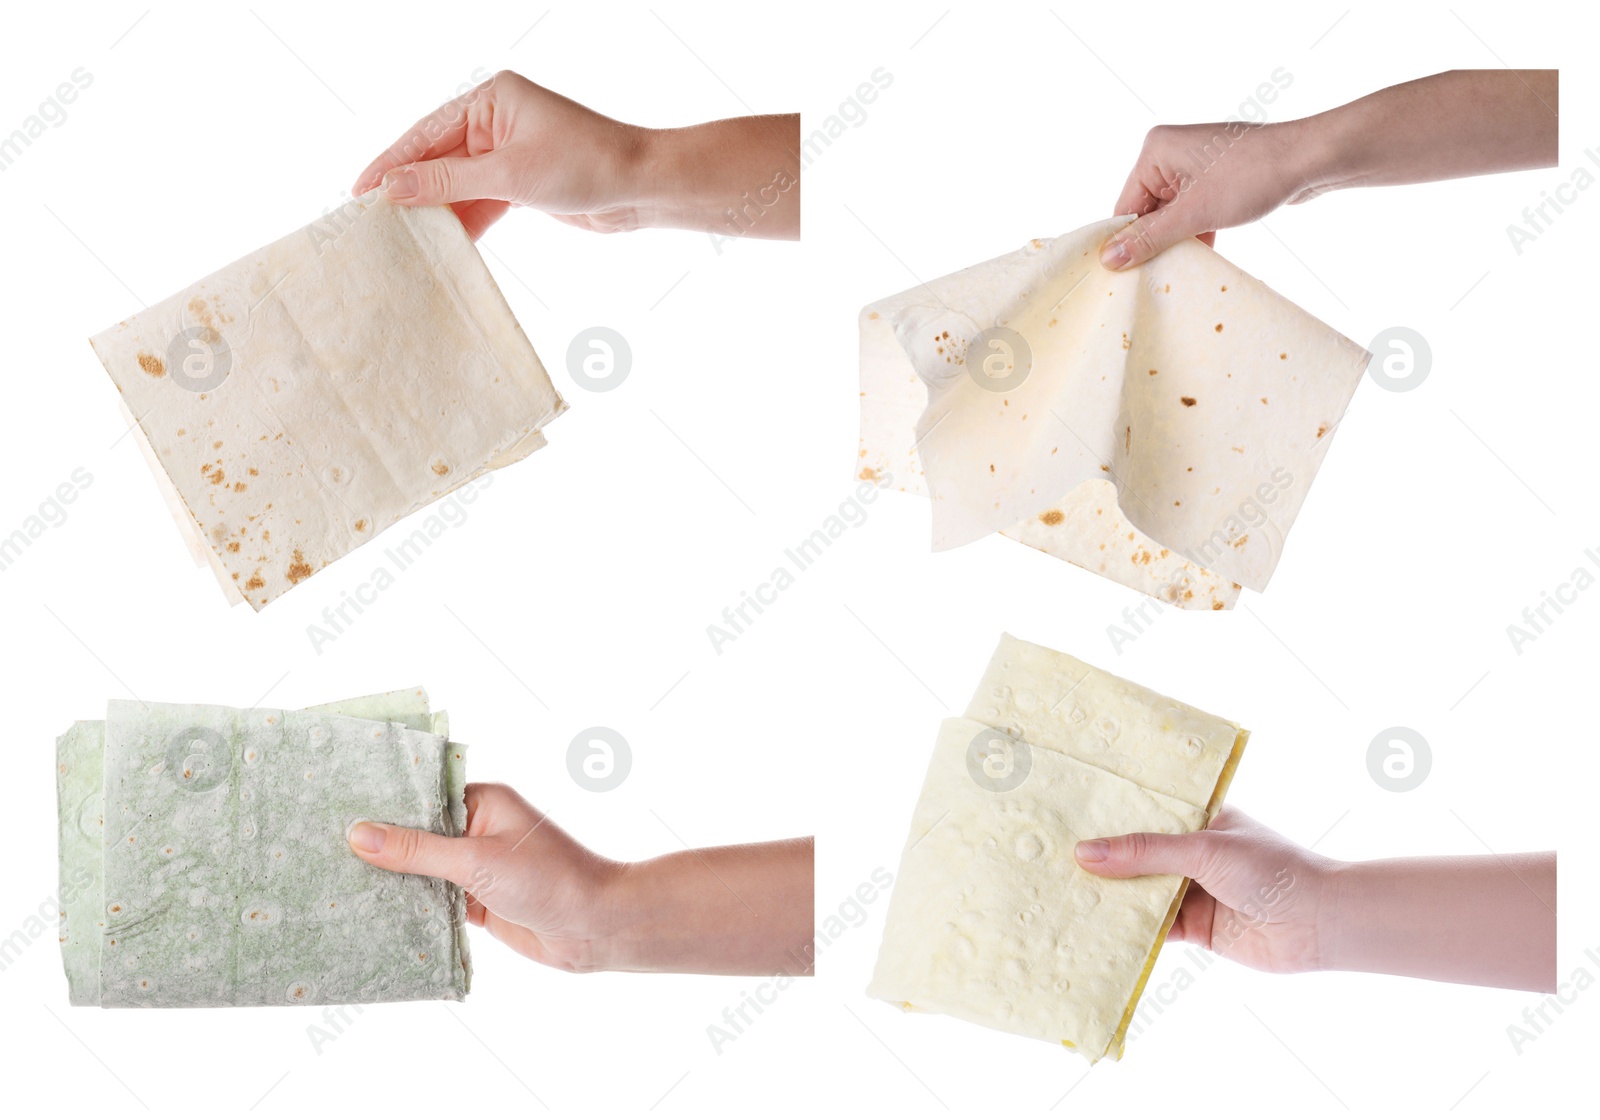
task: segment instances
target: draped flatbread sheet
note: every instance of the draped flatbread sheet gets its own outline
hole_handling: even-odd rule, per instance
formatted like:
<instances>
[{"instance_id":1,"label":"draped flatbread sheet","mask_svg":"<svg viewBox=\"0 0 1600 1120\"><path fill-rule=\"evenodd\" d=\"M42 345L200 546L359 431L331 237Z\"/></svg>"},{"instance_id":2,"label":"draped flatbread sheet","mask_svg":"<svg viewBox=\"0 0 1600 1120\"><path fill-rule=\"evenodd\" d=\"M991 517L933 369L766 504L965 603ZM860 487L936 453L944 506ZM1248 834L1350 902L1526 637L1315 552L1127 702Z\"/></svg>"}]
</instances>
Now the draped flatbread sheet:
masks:
<instances>
[{"instance_id":1,"label":"draped flatbread sheet","mask_svg":"<svg viewBox=\"0 0 1600 1120\"><path fill-rule=\"evenodd\" d=\"M448 717L429 710L426 692L418 688L356 698L294 712L112 701L105 721L78 721L57 741L57 776L60 817L61 947L71 1003L123 1007L251 1006L464 998L471 978L463 891L442 880L384 872L366 864L347 849L344 832L355 819L380 819L453 836L465 833L465 745L448 741Z\"/></svg>"},{"instance_id":2,"label":"draped flatbread sheet","mask_svg":"<svg viewBox=\"0 0 1600 1120\"><path fill-rule=\"evenodd\" d=\"M1131 217L1103 221L918 286L864 308L861 314L861 430L858 477L931 497L936 551L999 532L1176 605L1204 610L1232 607L1240 586L1262 591L1277 565L1286 537L1371 355L1197 241L1189 238L1143 265L1114 274L1098 264L1099 247Z\"/></svg>"},{"instance_id":3,"label":"draped flatbread sheet","mask_svg":"<svg viewBox=\"0 0 1600 1120\"><path fill-rule=\"evenodd\" d=\"M192 551L209 565L231 600L259 608L393 524L483 473L515 462L545 444L541 429L566 407L459 221L447 207L399 208L375 191L154 305L90 340L120 392L136 438Z\"/></svg>"},{"instance_id":4,"label":"draped flatbread sheet","mask_svg":"<svg viewBox=\"0 0 1600 1120\"><path fill-rule=\"evenodd\" d=\"M1234 724L1094 668L1075 658L1004 635L964 717L944 720L917 805L890 901L884 937L868 994L912 1010L941 1012L997 1029L1063 1044L1091 1061L1121 1056L1129 1023L1188 885L1180 875L1154 875L1121 880L1099 878L1077 867L1073 847L1080 840L1137 832L1186 833L1204 828L1219 809L1249 734Z\"/></svg>"}]
</instances>

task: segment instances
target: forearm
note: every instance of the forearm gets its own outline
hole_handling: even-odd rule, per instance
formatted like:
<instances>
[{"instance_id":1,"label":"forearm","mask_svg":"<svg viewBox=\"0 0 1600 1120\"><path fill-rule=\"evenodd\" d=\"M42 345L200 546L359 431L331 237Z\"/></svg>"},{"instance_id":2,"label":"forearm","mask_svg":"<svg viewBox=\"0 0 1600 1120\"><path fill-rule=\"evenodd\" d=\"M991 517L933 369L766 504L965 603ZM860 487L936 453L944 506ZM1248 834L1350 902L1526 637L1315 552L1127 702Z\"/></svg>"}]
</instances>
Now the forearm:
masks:
<instances>
[{"instance_id":1,"label":"forearm","mask_svg":"<svg viewBox=\"0 0 1600 1120\"><path fill-rule=\"evenodd\" d=\"M800 236L799 116L771 115L723 120L679 129L649 130L643 134L639 159L640 225L706 231L729 237L796 239Z\"/></svg>"},{"instance_id":2,"label":"forearm","mask_svg":"<svg viewBox=\"0 0 1600 1120\"><path fill-rule=\"evenodd\" d=\"M1331 904L1324 908L1319 935L1322 969L1385 973L1442 981L1551 992L1556 981L1556 854L1548 853L1391 859L1341 865L1331 873Z\"/></svg>"},{"instance_id":3,"label":"forearm","mask_svg":"<svg viewBox=\"0 0 1600 1120\"><path fill-rule=\"evenodd\" d=\"M1280 126L1298 132L1306 191L1310 195L1344 187L1406 184L1555 165L1557 157L1558 119L1558 71L1500 71L1451 71L1386 88L1338 108Z\"/></svg>"},{"instance_id":4,"label":"forearm","mask_svg":"<svg viewBox=\"0 0 1600 1120\"><path fill-rule=\"evenodd\" d=\"M811 974L814 930L813 840L803 839L683 851L621 866L600 901L605 934L595 941L595 968L614 971L703 973L736 975Z\"/></svg>"}]
</instances>

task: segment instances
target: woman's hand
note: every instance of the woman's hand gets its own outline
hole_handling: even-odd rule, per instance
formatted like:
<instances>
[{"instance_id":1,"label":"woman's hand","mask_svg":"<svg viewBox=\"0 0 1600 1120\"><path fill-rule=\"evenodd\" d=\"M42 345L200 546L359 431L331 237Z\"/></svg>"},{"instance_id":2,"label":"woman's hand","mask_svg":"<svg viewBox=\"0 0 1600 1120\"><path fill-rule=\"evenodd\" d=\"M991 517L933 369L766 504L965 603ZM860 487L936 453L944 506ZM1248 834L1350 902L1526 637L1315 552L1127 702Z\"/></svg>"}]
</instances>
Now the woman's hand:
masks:
<instances>
[{"instance_id":1,"label":"woman's hand","mask_svg":"<svg viewBox=\"0 0 1600 1120\"><path fill-rule=\"evenodd\" d=\"M1093 874L1116 879L1158 873L1183 875L1193 879L1168 939L1191 942L1247 966L1269 972L1308 972L1322 967L1320 932L1330 877L1336 864L1299 847L1230 806L1225 806L1207 830L1184 835L1140 834L1080 842L1075 851L1079 865Z\"/></svg>"},{"instance_id":2,"label":"woman's hand","mask_svg":"<svg viewBox=\"0 0 1600 1120\"><path fill-rule=\"evenodd\" d=\"M347 838L354 852L375 867L442 878L466 888L469 920L528 958L569 972L609 970L714 973L747 975L810 974L813 930L813 845L808 839L683 851L635 863L612 861L586 848L508 786L474 783L466 787L467 835L457 838L372 822L356 823Z\"/></svg>"},{"instance_id":3,"label":"woman's hand","mask_svg":"<svg viewBox=\"0 0 1600 1120\"><path fill-rule=\"evenodd\" d=\"M1224 807L1207 830L1185 835L1137 834L1079 842L1075 853L1080 866L1094 874L1118 879L1147 874L1181 874L1192 880L1169 938L1197 943L1252 968L1276 972L1320 970L1373 972L1550 993L1556 986L1556 853L1548 852L1401 858L1350 863L1331 860L1303 849L1231 807Z\"/></svg>"},{"instance_id":4,"label":"woman's hand","mask_svg":"<svg viewBox=\"0 0 1600 1120\"><path fill-rule=\"evenodd\" d=\"M505 70L419 120L359 175L351 192L358 196L381 185L391 200L404 205L451 204L474 240L514 205L540 209L565 223L608 234L651 226L707 230L731 237L799 237L799 116L746 117L678 129L650 129L619 122Z\"/></svg>"}]
</instances>

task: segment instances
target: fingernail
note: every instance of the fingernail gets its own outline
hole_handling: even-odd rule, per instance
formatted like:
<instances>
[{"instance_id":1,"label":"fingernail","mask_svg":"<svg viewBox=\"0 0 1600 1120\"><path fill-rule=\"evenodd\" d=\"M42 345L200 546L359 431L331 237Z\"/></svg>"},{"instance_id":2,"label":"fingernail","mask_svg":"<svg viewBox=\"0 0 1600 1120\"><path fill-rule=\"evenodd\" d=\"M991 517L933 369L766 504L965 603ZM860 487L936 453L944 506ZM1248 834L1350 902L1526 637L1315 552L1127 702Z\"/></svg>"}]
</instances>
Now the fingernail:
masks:
<instances>
[{"instance_id":1,"label":"fingernail","mask_svg":"<svg viewBox=\"0 0 1600 1120\"><path fill-rule=\"evenodd\" d=\"M1075 847L1075 854L1078 862L1102 862L1109 856L1110 843L1102 838L1078 842Z\"/></svg>"},{"instance_id":2,"label":"fingernail","mask_svg":"<svg viewBox=\"0 0 1600 1120\"><path fill-rule=\"evenodd\" d=\"M418 177L415 171L407 169L388 172L385 176L381 188L392 199L404 199L414 197L418 192Z\"/></svg>"},{"instance_id":3,"label":"fingernail","mask_svg":"<svg viewBox=\"0 0 1600 1120\"><path fill-rule=\"evenodd\" d=\"M380 853L386 841L386 830L383 826L369 822L361 821L352 825L347 834L347 841L355 849L372 854Z\"/></svg>"},{"instance_id":4,"label":"fingernail","mask_svg":"<svg viewBox=\"0 0 1600 1120\"><path fill-rule=\"evenodd\" d=\"M1112 270L1118 270L1129 262L1129 253L1125 242L1118 240L1113 240L1102 249L1100 260L1103 266Z\"/></svg>"}]
</instances>

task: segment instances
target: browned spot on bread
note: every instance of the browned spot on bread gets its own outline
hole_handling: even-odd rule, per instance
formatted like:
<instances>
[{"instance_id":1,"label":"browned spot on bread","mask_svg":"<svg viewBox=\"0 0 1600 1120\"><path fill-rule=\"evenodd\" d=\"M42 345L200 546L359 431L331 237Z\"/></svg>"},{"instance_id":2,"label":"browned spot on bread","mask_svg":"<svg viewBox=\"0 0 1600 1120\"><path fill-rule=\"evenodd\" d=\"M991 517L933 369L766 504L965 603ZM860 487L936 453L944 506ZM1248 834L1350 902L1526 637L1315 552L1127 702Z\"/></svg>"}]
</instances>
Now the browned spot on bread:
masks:
<instances>
[{"instance_id":1,"label":"browned spot on bread","mask_svg":"<svg viewBox=\"0 0 1600 1120\"><path fill-rule=\"evenodd\" d=\"M1260 399L1261 403L1265 405L1268 404L1268 398L1262 397Z\"/></svg>"},{"instance_id":2,"label":"browned spot on bread","mask_svg":"<svg viewBox=\"0 0 1600 1120\"><path fill-rule=\"evenodd\" d=\"M1221 293L1222 292L1226 292L1228 290L1226 285L1222 285L1220 288Z\"/></svg>"},{"instance_id":3,"label":"browned spot on bread","mask_svg":"<svg viewBox=\"0 0 1600 1120\"><path fill-rule=\"evenodd\" d=\"M1131 450L1131 425L1125 427L1125 450Z\"/></svg>"},{"instance_id":4,"label":"browned spot on bread","mask_svg":"<svg viewBox=\"0 0 1600 1120\"><path fill-rule=\"evenodd\" d=\"M312 568L305 560L301 551L297 548L292 555L292 561L287 570L286 574L292 585L296 584L312 575Z\"/></svg>"},{"instance_id":5,"label":"browned spot on bread","mask_svg":"<svg viewBox=\"0 0 1600 1120\"><path fill-rule=\"evenodd\" d=\"M234 553L238 553L241 548L241 542L236 540L234 541L230 541L226 546L227 550Z\"/></svg>"},{"instance_id":6,"label":"browned spot on bread","mask_svg":"<svg viewBox=\"0 0 1600 1120\"><path fill-rule=\"evenodd\" d=\"M1316 435L1316 438L1320 439L1324 436L1328 429L1328 425L1324 424L1319 425Z\"/></svg>"},{"instance_id":7,"label":"browned spot on bread","mask_svg":"<svg viewBox=\"0 0 1600 1120\"><path fill-rule=\"evenodd\" d=\"M1061 523L1064 519L1064 514L1060 510L1050 509L1039 515L1039 520L1044 524L1053 526Z\"/></svg>"},{"instance_id":8,"label":"browned spot on bread","mask_svg":"<svg viewBox=\"0 0 1600 1120\"><path fill-rule=\"evenodd\" d=\"M354 524L355 529L359 532L365 532L367 524L366 519L362 518L357 520Z\"/></svg>"},{"instance_id":9,"label":"browned spot on bread","mask_svg":"<svg viewBox=\"0 0 1600 1120\"><path fill-rule=\"evenodd\" d=\"M260 569L257 569L245 583L246 590L257 590L264 587L264 580L261 578Z\"/></svg>"},{"instance_id":10,"label":"browned spot on bread","mask_svg":"<svg viewBox=\"0 0 1600 1120\"><path fill-rule=\"evenodd\" d=\"M1216 324L1214 329L1216 333L1221 333L1223 330L1223 324L1219 322Z\"/></svg>"},{"instance_id":11,"label":"browned spot on bread","mask_svg":"<svg viewBox=\"0 0 1600 1120\"><path fill-rule=\"evenodd\" d=\"M878 473L875 468L868 466L862 468L858 476L861 480L870 481L875 481L878 477Z\"/></svg>"},{"instance_id":12,"label":"browned spot on bread","mask_svg":"<svg viewBox=\"0 0 1600 1120\"><path fill-rule=\"evenodd\" d=\"M242 481L236 481L233 486L233 491L237 493L245 492L248 488L247 484Z\"/></svg>"},{"instance_id":13,"label":"browned spot on bread","mask_svg":"<svg viewBox=\"0 0 1600 1120\"><path fill-rule=\"evenodd\" d=\"M1194 594L1192 590L1185 590L1183 597L1185 601L1192 599Z\"/></svg>"},{"instance_id":14,"label":"browned spot on bread","mask_svg":"<svg viewBox=\"0 0 1600 1120\"><path fill-rule=\"evenodd\" d=\"M137 356L138 364L143 371L152 376L161 377L165 372L164 362L157 356L141 351Z\"/></svg>"},{"instance_id":15,"label":"browned spot on bread","mask_svg":"<svg viewBox=\"0 0 1600 1120\"><path fill-rule=\"evenodd\" d=\"M449 473L449 466L442 462L436 462L430 465L432 470L436 475L443 476Z\"/></svg>"},{"instance_id":16,"label":"browned spot on bread","mask_svg":"<svg viewBox=\"0 0 1600 1120\"><path fill-rule=\"evenodd\" d=\"M253 468L248 468L248 472L251 476L255 476L259 475L259 469L251 467Z\"/></svg>"},{"instance_id":17,"label":"browned spot on bread","mask_svg":"<svg viewBox=\"0 0 1600 1120\"><path fill-rule=\"evenodd\" d=\"M214 471L207 475L209 481L214 485L221 485L224 480L224 471L219 465ZM203 466L202 470L203 474L205 470Z\"/></svg>"},{"instance_id":18,"label":"browned spot on bread","mask_svg":"<svg viewBox=\"0 0 1600 1120\"><path fill-rule=\"evenodd\" d=\"M1224 610L1224 604L1219 600L1214 599L1212 605L1212 610Z\"/></svg>"},{"instance_id":19,"label":"browned spot on bread","mask_svg":"<svg viewBox=\"0 0 1600 1120\"><path fill-rule=\"evenodd\" d=\"M1281 352L1279 356L1280 356L1280 360L1287 360L1287 352Z\"/></svg>"},{"instance_id":20,"label":"browned spot on bread","mask_svg":"<svg viewBox=\"0 0 1600 1120\"><path fill-rule=\"evenodd\" d=\"M1155 376L1158 374L1158 370L1154 369L1150 369L1147 373L1151 376Z\"/></svg>"},{"instance_id":21,"label":"browned spot on bread","mask_svg":"<svg viewBox=\"0 0 1600 1120\"><path fill-rule=\"evenodd\" d=\"M1184 396L1180 398L1182 404L1186 407L1194 407L1197 402L1195 397Z\"/></svg>"},{"instance_id":22,"label":"browned spot on bread","mask_svg":"<svg viewBox=\"0 0 1600 1120\"><path fill-rule=\"evenodd\" d=\"M1249 534L1245 534L1233 542L1233 547L1237 549L1244 547L1247 543L1249 538Z\"/></svg>"}]
</instances>

